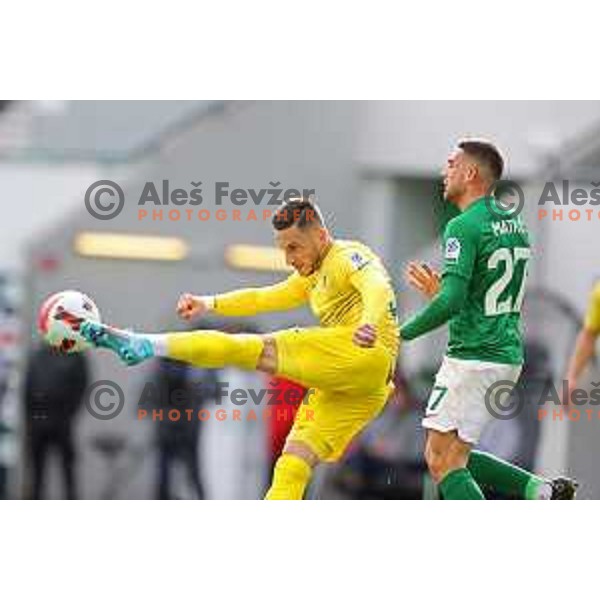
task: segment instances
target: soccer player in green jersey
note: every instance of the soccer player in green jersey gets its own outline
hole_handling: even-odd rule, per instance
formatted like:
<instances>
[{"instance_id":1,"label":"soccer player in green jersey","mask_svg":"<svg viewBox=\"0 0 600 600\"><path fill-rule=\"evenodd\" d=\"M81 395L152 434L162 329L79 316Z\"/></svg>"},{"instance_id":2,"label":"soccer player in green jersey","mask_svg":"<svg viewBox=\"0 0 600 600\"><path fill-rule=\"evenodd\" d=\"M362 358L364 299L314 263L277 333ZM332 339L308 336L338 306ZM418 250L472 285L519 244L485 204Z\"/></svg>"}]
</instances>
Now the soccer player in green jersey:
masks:
<instances>
[{"instance_id":1,"label":"soccer player in green jersey","mask_svg":"<svg viewBox=\"0 0 600 600\"><path fill-rule=\"evenodd\" d=\"M503 158L495 146L485 141L462 140L449 157L444 172L444 196L462 212L449 222L444 232L444 267L441 277L426 264L409 263L406 275L408 283L432 300L427 306L401 326L400 335L404 341L414 340L449 321L449 348L436 378L423 422L427 432L425 456L430 473L445 499L483 499L482 486L513 497L532 499L574 499L576 484L565 477L549 481L525 471L489 454L472 450L485 426L493 417L485 402L497 403L500 399L493 391L495 382L517 382L523 362L523 346L520 325L520 315L531 251L527 229L521 218L501 209L487 194L503 173Z\"/></svg>"}]
</instances>

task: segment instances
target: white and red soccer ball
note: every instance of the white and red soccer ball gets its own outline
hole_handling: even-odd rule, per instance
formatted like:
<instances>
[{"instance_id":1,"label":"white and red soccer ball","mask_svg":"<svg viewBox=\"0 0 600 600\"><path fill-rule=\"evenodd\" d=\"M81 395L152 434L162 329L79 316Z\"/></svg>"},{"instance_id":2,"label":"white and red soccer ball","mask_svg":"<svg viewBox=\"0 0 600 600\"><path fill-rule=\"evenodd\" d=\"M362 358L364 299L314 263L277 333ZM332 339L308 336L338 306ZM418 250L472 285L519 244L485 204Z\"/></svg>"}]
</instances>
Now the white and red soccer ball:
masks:
<instances>
[{"instance_id":1,"label":"white and red soccer ball","mask_svg":"<svg viewBox=\"0 0 600 600\"><path fill-rule=\"evenodd\" d=\"M67 353L79 352L91 346L78 332L79 323L83 319L97 322L101 320L99 311L93 300L84 293L73 290L66 290L52 295L45 300L40 308L38 315L38 330L45 342L59 351Z\"/></svg>"}]
</instances>

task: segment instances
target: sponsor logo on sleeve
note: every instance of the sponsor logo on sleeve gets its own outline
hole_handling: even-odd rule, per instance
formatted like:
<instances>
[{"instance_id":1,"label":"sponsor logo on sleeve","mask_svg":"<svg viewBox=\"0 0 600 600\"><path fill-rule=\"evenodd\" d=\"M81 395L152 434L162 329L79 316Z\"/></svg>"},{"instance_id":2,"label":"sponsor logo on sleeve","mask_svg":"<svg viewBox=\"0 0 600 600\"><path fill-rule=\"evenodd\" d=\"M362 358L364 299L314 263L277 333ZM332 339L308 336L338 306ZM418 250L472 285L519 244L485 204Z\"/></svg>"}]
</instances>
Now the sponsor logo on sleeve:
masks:
<instances>
[{"instance_id":1,"label":"sponsor logo on sleeve","mask_svg":"<svg viewBox=\"0 0 600 600\"><path fill-rule=\"evenodd\" d=\"M360 270L367 265L369 261L358 252L354 252L350 257L351 262L353 266L356 270Z\"/></svg>"},{"instance_id":2,"label":"sponsor logo on sleeve","mask_svg":"<svg viewBox=\"0 0 600 600\"><path fill-rule=\"evenodd\" d=\"M460 256L461 246L460 242L457 238L453 237L446 240L445 255L445 260L452 261L456 262Z\"/></svg>"}]
</instances>

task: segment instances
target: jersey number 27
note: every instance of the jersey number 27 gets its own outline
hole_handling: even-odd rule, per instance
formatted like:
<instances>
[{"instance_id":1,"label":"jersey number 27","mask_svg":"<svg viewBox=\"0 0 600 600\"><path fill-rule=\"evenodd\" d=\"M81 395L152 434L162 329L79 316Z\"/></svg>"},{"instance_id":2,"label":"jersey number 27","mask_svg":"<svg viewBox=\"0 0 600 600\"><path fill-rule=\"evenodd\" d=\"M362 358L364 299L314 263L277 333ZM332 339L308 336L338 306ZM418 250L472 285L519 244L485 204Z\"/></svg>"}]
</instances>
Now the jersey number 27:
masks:
<instances>
[{"instance_id":1,"label":"jersey number 27","mask_svg":"<svg viewBox=\"0 0 600 600\"><path fill-rule=\"evenodd\" d=\"M488 269L495 270L503 263L505 272L490 286L485 296L485 316L493 316L520 311L524 296L527 271L527 262L531 255L530 249L525 247L505 248L495 250L487 261ZM523 261L522 268L518 268L518 264ZM508 295L503 293L510 287ZM504 300L499 299L504 294Z\"/></svg>"}]
</instances>

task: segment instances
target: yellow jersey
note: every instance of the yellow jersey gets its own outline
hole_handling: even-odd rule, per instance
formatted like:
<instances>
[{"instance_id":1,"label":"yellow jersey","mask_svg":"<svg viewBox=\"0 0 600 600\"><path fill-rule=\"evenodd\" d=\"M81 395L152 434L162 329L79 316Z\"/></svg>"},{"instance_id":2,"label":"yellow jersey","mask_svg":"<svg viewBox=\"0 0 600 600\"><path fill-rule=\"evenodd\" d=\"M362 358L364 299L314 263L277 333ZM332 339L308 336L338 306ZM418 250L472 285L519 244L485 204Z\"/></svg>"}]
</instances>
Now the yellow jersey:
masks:
<instances>
[{"instance_id":1,"label":"yellow jersey","mask_svg":"<svg viewBox=\"0 0 600 600\"><path fill-rule=\"evenodd\" d=\"M585 328L595 333L600 333L600 283L597 283L593 289L590 298L585 320Z\"/></svg>"},{"instance_id":2,"label":"yellow jersey","mask_svg":"<svg viewBox=\"0 0 600 600\"><path fill-rule=\"evenodd\" d=\"M271 286L245 289L217 295L214 304L214 313L225 316L247 316L263 312L293 309L307 303L322 327L344 326L357 327L363 324L371 324L376 327L379 341L395 358L399 342L396 299L389 275L378 256L364 244L354 241L335 240L316 271L307 277L294 273L282 282Z\"/></svg>"}]
</instances>

